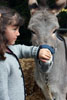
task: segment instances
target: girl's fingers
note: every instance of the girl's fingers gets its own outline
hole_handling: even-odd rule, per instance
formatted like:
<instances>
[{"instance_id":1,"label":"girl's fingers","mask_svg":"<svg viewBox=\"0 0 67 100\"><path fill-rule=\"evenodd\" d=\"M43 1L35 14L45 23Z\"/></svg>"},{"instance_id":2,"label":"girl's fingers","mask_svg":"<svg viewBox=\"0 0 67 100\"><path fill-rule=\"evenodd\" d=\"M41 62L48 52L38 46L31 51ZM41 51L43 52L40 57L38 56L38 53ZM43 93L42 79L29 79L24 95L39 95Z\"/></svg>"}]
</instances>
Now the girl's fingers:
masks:
<instances>
[{"instance_id":1,"label":"girl's fingers","mask_svg":"<svg viewBox=\"0 0 67 100\"><path fill-rule=\"evenodd\" d=\"M39 59L43 62L47 62L47 60L43 59Z\"/></svg>"},{"instance_id":2,"label":"girl's fingers","mask_svg":"<svg viewBox=\"0 0 67 100\"><path fill-rule=\"evenodd\" d=\"M51 58L51 54L49 54L45 53L47 54L42 54L40 57L40 58L48 60Z\"/></svg>"},{"instance_id":3,"label":"girl's fingers","mask_svg":"<svg viewBox=\"0 0 67 100\"><path fill-rule=\"evenodd\" d=\"M45 49L41 49L39 55L39 59L44 62L48 61L48 59L49 61L52 55L50 51L51 50Z\"/></svg>"},{"instance_id":4,"label":"girl's fingers","mask_svg":"<svg viewBox=\"0 0 67 100\"><path fill-rule=\"evenodd\" d=\"M47 57L42 57L39 59L47 60L51 59Z\"/></svg>"}]
</instances>

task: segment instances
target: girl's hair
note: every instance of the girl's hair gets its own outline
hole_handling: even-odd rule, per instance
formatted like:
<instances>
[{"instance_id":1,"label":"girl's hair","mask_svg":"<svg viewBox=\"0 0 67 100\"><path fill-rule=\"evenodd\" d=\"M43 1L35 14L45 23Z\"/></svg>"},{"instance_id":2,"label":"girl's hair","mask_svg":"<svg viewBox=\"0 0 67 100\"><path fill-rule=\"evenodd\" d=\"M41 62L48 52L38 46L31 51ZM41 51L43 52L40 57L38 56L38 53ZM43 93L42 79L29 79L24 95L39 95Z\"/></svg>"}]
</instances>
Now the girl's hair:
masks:
<instances>
[{"instance_id":1,"label":"girl's hair","mask_svg":"<svg viewBox=\"0 0 67 100\"><path fill-rule=\"evenodd\" d=\"M6 48L8 44L8 40L6 39L5 32L6 26L8 25L21 26L23 23L24 22L23 19L19 14L20 13L18 13L14 10L7 7L1 6L0 7L0 60L5 60L5 56L4 55L6 51Z\"/></svg>"}]
</instances>

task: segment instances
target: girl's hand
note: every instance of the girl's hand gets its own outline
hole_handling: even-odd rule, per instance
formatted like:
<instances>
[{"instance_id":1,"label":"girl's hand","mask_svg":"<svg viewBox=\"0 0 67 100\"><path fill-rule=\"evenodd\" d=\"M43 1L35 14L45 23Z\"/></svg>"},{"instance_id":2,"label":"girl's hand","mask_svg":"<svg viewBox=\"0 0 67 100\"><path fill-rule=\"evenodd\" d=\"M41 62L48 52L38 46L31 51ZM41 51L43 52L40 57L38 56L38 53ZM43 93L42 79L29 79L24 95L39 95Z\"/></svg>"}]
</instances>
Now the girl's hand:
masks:
<instances>
[{"instance_id":1,"label":"girl's hand","mask_svg":"<svg viewBox=\"0 0 67 100\"><path fill-rule=\"evenodd\" d=\"M38 56L41 61L46 62L49 60L50 60L50 59L52 55L50 51L50 50L43 48L44 49L40 49L39 54Z\"/></svg>"}]
</instances>

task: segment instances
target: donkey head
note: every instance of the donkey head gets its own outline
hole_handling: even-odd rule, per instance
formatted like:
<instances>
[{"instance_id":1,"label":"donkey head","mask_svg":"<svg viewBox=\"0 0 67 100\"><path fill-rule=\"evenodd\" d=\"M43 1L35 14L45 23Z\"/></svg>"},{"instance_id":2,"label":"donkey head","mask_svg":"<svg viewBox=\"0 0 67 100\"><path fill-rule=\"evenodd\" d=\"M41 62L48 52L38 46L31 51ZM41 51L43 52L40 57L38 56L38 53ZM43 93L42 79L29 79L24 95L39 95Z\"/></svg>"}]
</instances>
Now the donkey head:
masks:
<instances>
[{"instance_id":1,"label":"donkey head","mask_svg":"<svg viewBox=\"0 0 67 100\"><path fill-rule=\"evenodd\" d=\"M55 32L56 32L55 29L56 31L59 27L58 20L56 16L56 12L53 13L53 8L52 10L48 9L50 8L44 7L45 8L39 7L32 15L30 19L28 27L32 32L32 44L35 45L48 44L54 47L58 44L56 42L57 38Z\"/></svg>"},{"instance_id":2,"label":"donkey head","mask_svg":"<svg viewBox=\"0 0 67 100\"><path fill-rule=\"evenodd\" d=\"M56 36L55 35L57 34L54 33L57 28L58 30L59 26L58 21L56 16L46 9L41 10L43 9L40 10L34 13L30 20L28 27L32 32L32 44L35 45L48 44L54 47L54 46L56 43Z\"/></svg>"}]
</instances>

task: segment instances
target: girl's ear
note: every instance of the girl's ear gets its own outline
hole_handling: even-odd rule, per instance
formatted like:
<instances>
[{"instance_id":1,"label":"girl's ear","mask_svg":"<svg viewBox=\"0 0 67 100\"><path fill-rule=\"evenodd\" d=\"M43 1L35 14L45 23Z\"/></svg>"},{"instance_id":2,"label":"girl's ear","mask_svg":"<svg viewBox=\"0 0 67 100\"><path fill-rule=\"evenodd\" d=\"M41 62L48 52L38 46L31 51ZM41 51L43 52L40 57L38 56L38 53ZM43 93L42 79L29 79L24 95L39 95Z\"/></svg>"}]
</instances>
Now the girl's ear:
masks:
<instances>
[{"instance_id":1,"label":"girl's ear","mask_svg":"<svg viewBox=\"0 0 67 100\"><path fill-rule=\"evenodd\" d=\"M37 0L29 0L28 3L29 8L30 12L31 16L32 15L39 9L38 5Z\"/></svg>"}]
</instances>

